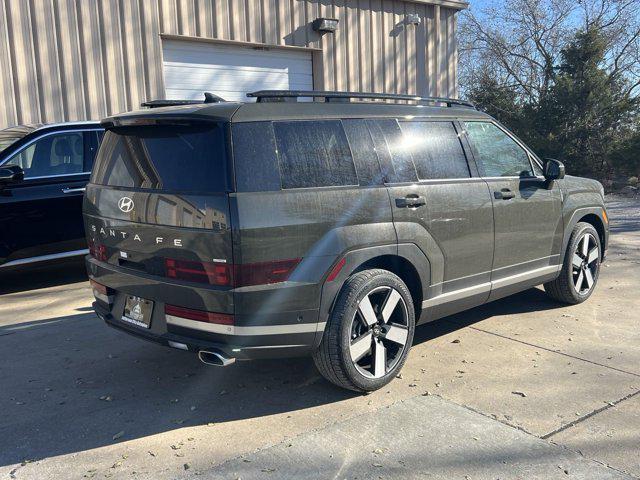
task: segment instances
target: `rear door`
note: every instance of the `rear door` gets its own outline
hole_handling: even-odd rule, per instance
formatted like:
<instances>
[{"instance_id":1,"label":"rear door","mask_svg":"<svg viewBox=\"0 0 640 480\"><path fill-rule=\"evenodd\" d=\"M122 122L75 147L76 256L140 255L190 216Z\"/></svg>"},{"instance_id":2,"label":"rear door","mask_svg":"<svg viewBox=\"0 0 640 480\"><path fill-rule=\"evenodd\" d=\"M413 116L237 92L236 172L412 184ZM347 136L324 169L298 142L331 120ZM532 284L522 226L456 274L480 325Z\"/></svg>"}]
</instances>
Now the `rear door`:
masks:
<instances>
[{"instance_id":1,"label":"rear door","mask_svg":"<svg viewBox=\"0 0 640 480\"><path fill-rule=\"evenodd\" d=\"M547 183L542 176L538 166L533 163L530 153L514 138L495 123L487 121L469 121L464 124L480 174L489 186L493 201L495 224L495 250L492 271L493 285L491 299L499 298L532 285L540 284L545 278L555 274L560 260L559 247L563 232L561 206L561 193L557 182Z\"/></svg>"},{"instance_id":2,"label":"rear door","mask_svg":"<svg viewBox=\"0 0 640 480\"><path fill-rule=\"evenodd\" d=\"M25 181L6 186L0 194L0 230L2 234L0 249L0 256L9 262L25 262L38 257L52 255L56 256L82 253L86 247L82 217L82 200L85 187L88 181L98 142L98 132L94 130L64 130L44 134L36 137L3 163L21 166L25 173Z\"/></svg>"},{"instance_id":3,"label":"rear door","mask_svg":"<svg viewBox=\"0 0 640 480\"><path fill-rule=\"evenodd\" d=\"M490 287L490 274L493 252L493 216L490 196L485 182L477 177L473 164L468 163L458 127L453 120L413 120L409 121L373 120L369 122L386 176L399 243L416 243L428 258L431 268L431 284L428 296L423 303L423 308L429 309L427 318L431 319L482 303L488 298Z\"/></svg>"},{"instance_id":4,"label":"rear door","mask_svg":"<svg viewBox=\"0 0 640 480\"><path fill-rule=\"evenodd\" d=\"M226 125L217 123L172 124L112 128L106 132L86 195L84 211L89 245L96 257L112 265L154 276L208 284L219 283L213 272L208 272L206 266L212 262L233 264L228 201L228 192L231 187L226 150ZM222 310L218 304L212 311L226 312L228 305Z\"/></svg>"}]
</instances>

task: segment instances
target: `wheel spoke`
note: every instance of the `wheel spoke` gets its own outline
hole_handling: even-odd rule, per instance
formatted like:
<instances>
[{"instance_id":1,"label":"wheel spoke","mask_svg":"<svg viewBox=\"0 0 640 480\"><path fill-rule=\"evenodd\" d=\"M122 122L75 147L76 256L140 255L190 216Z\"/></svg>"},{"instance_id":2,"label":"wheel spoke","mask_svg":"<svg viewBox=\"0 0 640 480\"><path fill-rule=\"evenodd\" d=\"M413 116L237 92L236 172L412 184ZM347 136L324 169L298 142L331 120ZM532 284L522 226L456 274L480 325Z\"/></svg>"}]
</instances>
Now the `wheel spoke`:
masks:
<instances>
[{"instance_id":1,"label":"wheel spoke","mask_svg":"<svg viewBox=\"0 0 640 480\"><path fill-rule=\"evenodd\" d=\"M584 279L584 272L581 270L575 282L575 287L578 292L580 292L582 288L582 286Z\"/></svg>"},{"instance_id":2,"label":"wheel spoke","mask_svg":"<svg viewBox=\"0 0 640 480\"><path fill-rule=\"evenodd\" d=\"M574 253L572 261L572 264L574 268L581 268L582 264L582 258L576 253Z\"/></svg>"},{"instance_id":3,"label":"wheel spoke","mask_svg":"<svg viewBox=\"0 0 640 480\"><path fill-rule=\"evenodd\" d=\"M589 268L585 269L585 276L588 288L589 289L591 288L594 283L594 279L590 270Z\"/></svg>"},{"instance_id":4,"label":"wheel spoke","mask_svg":"<svg viewBox=\"0 0 640 480\"><path fill-rule=\"evenodd\" d=\"M587 263L590 264L592 263L599 258L599 254L598 247L596 246L590 251L589 252L587 258Z\"/></svg>"},{"instance_id":5,"label":"wheel spoke","mask_svg":"<svg viewBox=\"0 0 640 480\"><path fill-rule=\"evenodd\" d=\"M589 238L590 237L588 234L583 237L582 246L582 255L585 259L586 258L588 254Z\"/></svg>"},{"instance_id":6,"label":"wheel spoke","mask_svg":"<svg viewBox=\"0 0 640 480\"><path fill-rule=\"evenodd\" d=\"M377 318L374 310L368 295L361 300L358 308L361 315L365 323L369 326L373 325L377 322Z\"/></svg>"},{"instance_id":7,"label":"wheel spoke","mask_svg":"<svg viewBox=\"0 0 640 480\"><path fill-rule=\"evenodd\" d=\"M386 323L388 322L400 299L400 295L395 289L391 289L391 291L386 300L382 310L382 317L384 322Z\"/></svg>"},{"instance_id":8,"label":"wheel spoke","mask_svg":"<svg viewBox=\"0 0 640 480\"><path fill-rule=\"evenodd\" d=\"M353 341L350 346L350 352L352 361L355 362L359 361L363 357L371 351L372 343L372 332L368 332Z\"/></svg>"},{"instance_id":9,"label":"wheel spoke","mask_svg":"<svg viewBox=\"0 0 640 480\"><path fill-rule=\"evenodd\" d=\"M374 354L373 352L374 360L374 377L378 378L383 376L386 372L386 349L380 340L376 340L374 343Z\"/></svg>"},{"instance_id":10,"label":"wheel spoke","mask_svg":"<svg viewBox=\"0 0 640 480\"><path fill-rule=\"evenodd\" d=\"M405 345L407 341L408 333L408 329L404 327L395 325L391 325L384 337L386 339L393 342L401 345Z\"/></svg>"}]
</instances>

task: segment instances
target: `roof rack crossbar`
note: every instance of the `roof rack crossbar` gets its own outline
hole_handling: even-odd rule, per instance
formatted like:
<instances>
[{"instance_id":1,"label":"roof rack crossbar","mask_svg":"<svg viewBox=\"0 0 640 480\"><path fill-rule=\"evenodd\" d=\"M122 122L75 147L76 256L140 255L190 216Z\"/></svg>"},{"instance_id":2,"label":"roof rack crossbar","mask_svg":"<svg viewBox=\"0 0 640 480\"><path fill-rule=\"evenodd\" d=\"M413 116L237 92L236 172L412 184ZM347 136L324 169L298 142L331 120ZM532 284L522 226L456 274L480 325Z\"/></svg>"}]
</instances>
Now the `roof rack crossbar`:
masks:
<instances>
[{"instance_id":1,"label":"roof rack crossbar","mask_svg":"<svg viewBox=\"0 0 640 480\"><path fill-rule=\"evenodd\" d=\"M258 102L286 101L290 99L296 99L302 97L313 97L324 98L325 102L338 101L348 101L351 99L368 99L409 101L435 103L440 103L444 104L448 107L455 106L463 106L472 108L476 108L474 104L468 101L457 99L442 97L433 97L413 95L384 93L352 92L317 91L295 90L262 90L254 92L247 93L247 97L251 97L256 98Z\"/></svg>"},{"instance_id":2,"label":"roof rack crossbar","mask_svg":"<svg viewBox=\"0 0 640 480\"><path fill-rule=\"evenodd\" d=\"M162 99L146 101L141 104L142 107L155 108L171 106L194 105L199 104L216 103L225 102L225 100L219 96L209 92L204 92L204 100L194 100L180 99L172 100Z\"/></svg>"}]
</instances>

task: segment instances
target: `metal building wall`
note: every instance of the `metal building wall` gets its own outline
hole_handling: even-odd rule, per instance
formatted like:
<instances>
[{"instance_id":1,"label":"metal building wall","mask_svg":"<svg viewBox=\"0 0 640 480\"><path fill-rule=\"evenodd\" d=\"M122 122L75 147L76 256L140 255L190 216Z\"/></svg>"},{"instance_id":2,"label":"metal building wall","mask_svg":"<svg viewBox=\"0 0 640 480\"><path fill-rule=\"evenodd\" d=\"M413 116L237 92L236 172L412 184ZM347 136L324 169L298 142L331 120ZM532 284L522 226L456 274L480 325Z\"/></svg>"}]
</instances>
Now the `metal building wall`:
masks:
<instances>
[{"instance_id":1,"label":"metal building wall","mask_svg":"<svg viewBox=\"0 0 640 480\"><path fill-rule=\"evenodd\" d=\"M191 37L284 46L314 47L314 80L318 88L454 96L457 91L456 79L457 53L455 37L457 10L467 4L453 0L412 1L390 0L0 0L0 128L15 124L98 119L113 113L137 108L143 100L163 97L162 54L162 36L174 38ZM337 33L320 36L309 25L316 17L331 17L340 19ZM404 17L412 12L423 18L419 25L404 24Z\"/></svg>"}]
</instances>

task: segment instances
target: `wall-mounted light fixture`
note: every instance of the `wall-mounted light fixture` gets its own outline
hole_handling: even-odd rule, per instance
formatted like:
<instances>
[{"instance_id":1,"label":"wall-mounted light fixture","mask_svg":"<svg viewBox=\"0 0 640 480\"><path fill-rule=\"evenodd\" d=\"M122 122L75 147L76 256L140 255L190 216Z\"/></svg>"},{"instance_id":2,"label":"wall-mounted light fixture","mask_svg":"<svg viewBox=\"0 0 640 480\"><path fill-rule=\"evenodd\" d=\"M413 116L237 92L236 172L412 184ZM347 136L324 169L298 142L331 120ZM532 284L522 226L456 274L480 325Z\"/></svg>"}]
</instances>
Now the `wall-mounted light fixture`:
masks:
<instances>
[{"instance_id":1,"label":"wall-mounted light fixture","mask_svg":"<svg viewBox=\"0 0 640 480\"><path fill-rule=\"evenodd\" d=\"M339 19L327 18L317 18L312 22L312 26L313 30L322 33L332 33L336 31L338 27Z\"/></svg>"},{"instance_id":2,"label":"wall-mounted light fixture","mask_svg":"<svg viewBox=\"0 0 640 480\"><path fill-rule=\"evenodd\" d=\"M404 17L405 23L406 24L415 25L419 25L421 22L421 17L417 14L408 14Z\"/></svg>"}]
</instances>

